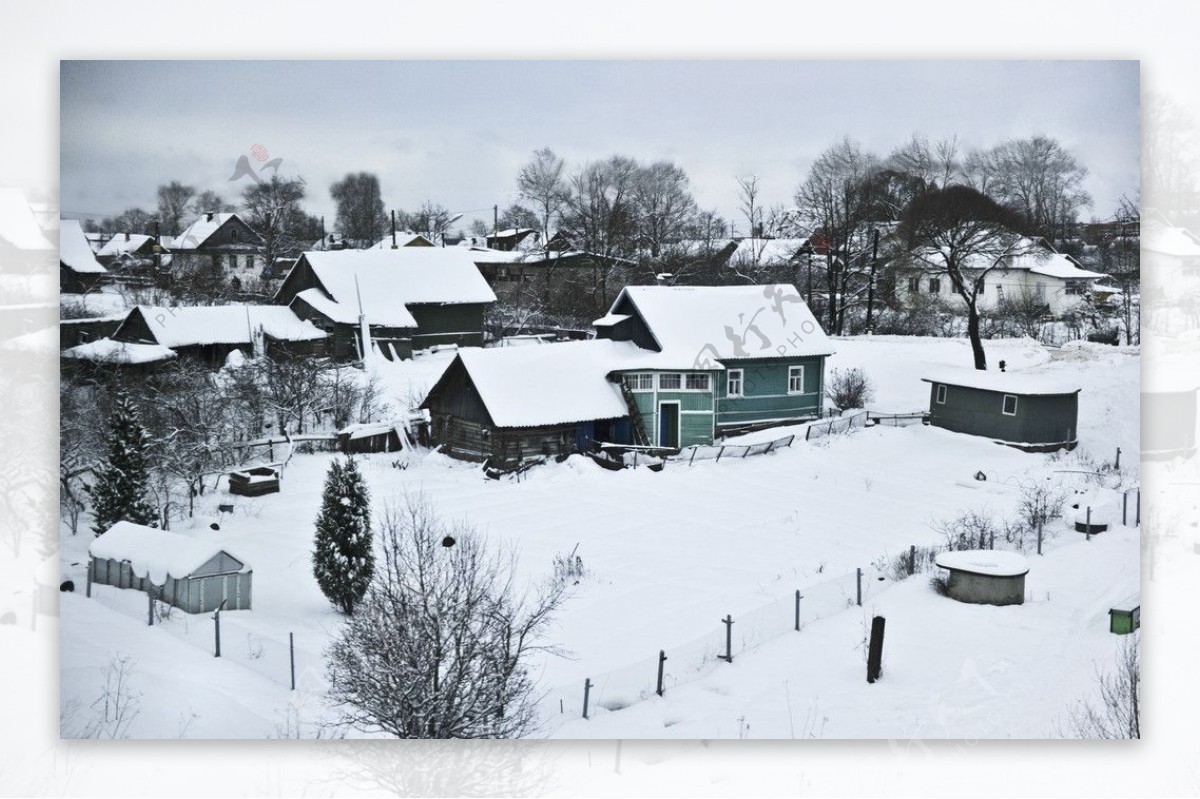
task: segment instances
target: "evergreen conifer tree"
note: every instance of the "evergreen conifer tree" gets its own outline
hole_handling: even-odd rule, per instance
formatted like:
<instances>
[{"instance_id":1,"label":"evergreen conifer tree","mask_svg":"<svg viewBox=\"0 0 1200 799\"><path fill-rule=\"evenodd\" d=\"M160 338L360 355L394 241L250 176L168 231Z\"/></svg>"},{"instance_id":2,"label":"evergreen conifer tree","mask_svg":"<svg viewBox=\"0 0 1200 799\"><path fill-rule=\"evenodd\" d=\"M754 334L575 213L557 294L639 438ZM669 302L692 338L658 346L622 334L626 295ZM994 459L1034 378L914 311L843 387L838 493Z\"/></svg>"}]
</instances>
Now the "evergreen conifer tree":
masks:
<instances>
[{"instance_id":1,"label":"evergreen conifer tree","mask_svg":"<svg viewBox=\"0 0 1200 799\"><path fill-rule=\"evenodd\" d=\"M124 392L117 395L106 436L106 455L95 471L95 482L85 489L91 499L94 519L93 530L97 537L118 521L126 521L146 525L157 525L157 511L148 498L148 455L151 443L149 434L140 421L137 407Z\"/></svg>"},{"instance_id":2,"label":"evergreen conifer tree","mask_svg":"<svg viewBox=\"0 0 1200 799\"><path fill-rule=\"evenodd\" d=\"M354 461L348 458L344 465L336 460L330 465L325 484L321 508L316 523L313 559L314 575L322 591L333 605L349 615L364 596L374 570L368 489Z\"/></svg>"}]
</instances>

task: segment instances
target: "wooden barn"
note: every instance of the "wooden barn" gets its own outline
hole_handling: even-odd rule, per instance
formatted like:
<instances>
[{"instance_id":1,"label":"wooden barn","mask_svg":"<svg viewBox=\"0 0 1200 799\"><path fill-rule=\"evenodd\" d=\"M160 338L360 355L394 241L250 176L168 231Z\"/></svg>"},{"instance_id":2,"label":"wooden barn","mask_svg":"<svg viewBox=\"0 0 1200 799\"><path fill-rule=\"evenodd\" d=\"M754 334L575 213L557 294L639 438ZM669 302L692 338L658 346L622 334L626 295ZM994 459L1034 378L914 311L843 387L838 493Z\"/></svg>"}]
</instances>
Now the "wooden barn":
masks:
<instances>
[{"instance_id":1,"label":"wooden barn","mask_svg":"<svg viewBox=\"0 0 1200 799\"><path fill-rule=\"evenodd\" d=\"M986 437L1028 452L1049 452L1061 449L1073 450L1077 444L1078 386L1047 375L967 369L946 369L922 379L930 384L930 424L951 431Z\"/></svg>"},{"instance_id":2,"label":"wooden barn","mask_svg":"<svg viewBox=\"0 0 1200 799\"><path fill-rule=\"evenodd\" d=\"M330 355L341 360L362 358L360 315L365 317L371 337L386 357L408 357L412 351L437 345L480 346L483 342L483 318L486 307L496 299L467 248L408 246L391 249L313 251L304 253L280 285L274 302L291 307L297 315L331 334Z\"/></svg>"},{"instance_id":3,"label":"wooden barn","mask_svg":"<svg viewBox=\"0 0 1200 799\"><path fill-rule=\"evenodd\" d=\"M211 612L224 605L225 610L251 609L252 571L248 565L218 545L193 538L128 522L117 522L89 545L89 583L154 593L156 598L189 613Z\"/></svg>"},{"instance_id":4,"label":"wooden barn","mask_svg":"<svg viewBox=\"0 0 1200 799\"><path fill-rule=\"evenodd\" d=\"M273 305L230 305L223 306L166 307L138 306L131 310L110 339L101 339L74 349L72 357L82 357L97 361L112 355L115 348L109 342L126 345L123 351L132 352L130 345L151 345L158 348L159 360L166 360L162 348L209 367L221 367L231 351L238 349L246 355L289 356L320 356L325 354L328 335L287 308Z\"/></svg>"},{"instance_id":5,"label":"wooden barn","mask_svg":"<svg viewBox=\"0 0 1200 799\"><path fill-rule=\"evenodd\" d=\"M63 219L60 223L60 292L82 294L96 289L107 273L105 267L100 264L85 236L79 220Z\"/></svg>"},{"instance_id":6,"label":"wooden barn","mask_svg":"<svg viewBox=\"0 0 1200 799\"><path fill-rule=\"evenodd\" d=\"M430 440L451 457L481 462L502 469L531 459L562 456L591 449L594 441L630 441L629 411L618 385L608 375L619 363L638 356L637 348L624 343L589 341L529 347L462 350L430 391L421 406L430 412Z\"/></svg>"}]
</instances>

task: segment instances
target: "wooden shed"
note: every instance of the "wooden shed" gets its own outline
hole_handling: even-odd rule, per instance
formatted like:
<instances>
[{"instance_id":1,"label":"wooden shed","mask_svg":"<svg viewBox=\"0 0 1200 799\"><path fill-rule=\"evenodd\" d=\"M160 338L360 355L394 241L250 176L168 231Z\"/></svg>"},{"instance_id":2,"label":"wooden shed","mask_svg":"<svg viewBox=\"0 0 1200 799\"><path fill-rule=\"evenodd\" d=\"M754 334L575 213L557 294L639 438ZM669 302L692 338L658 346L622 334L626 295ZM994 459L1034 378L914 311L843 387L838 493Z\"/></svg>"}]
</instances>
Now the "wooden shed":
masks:
<instances>
[{"instance_id":1,"label":"wooden shed","mask_svg":"<svg viewBox=\"0 0 1200 799\"><path fill-rule=\"evenodd\" d=\"M248 565L217 544L128 522L117 522L89 545L89 583L148 592L153 591L157 599L189 613L202 613L216 610L224 603L224 610L251 609L252 571Z\"/></svg>"},{"instance_id":2,"label":"wooden shed","mask_svg":"<svg viewBox=\"0 0 1200 799\"><path fill-rule=\"evenodd\" d=\"M1025 576L1029 570L1028 562L1023 556L1015 552L992 550L965 550L940 553L936 559L936 565L949 572L947 591L951 598L964 603L1000 605L1023 604L1025 596Z\"/></svg>"},{"instance_id":3,"label":"wooden shed","mask_svg":"<svg viewBox=\"0 0 1200 799\"><path fill-rule=\"evenodd\" d=\"M952 431L985 437L1028 452L1050 452L1062 449L1072 450L1077 446L1078 394L1081 388L1051 375L967 369L945 369L922 379L931 384L929 424Z\"/></svg>"},{"instance_id":4,"label":"wooden shed","mask_svg":"<svg viewBox=\"0 0 1200 799\"><path fill-rule=\"evenodd\" d=\"M403 446L396 422L355 423L337 432L337 444L340 451L346 454L354 454L380 452L393 452L401 450Z\"/></svg>"},{"instance_id":5,"label":"wooden shed","mask_svg":"<svg viewBox=\"0 0 1200 799\"><path fill-rule=\"evenodd\" d=\"M1110 632L1119 635L1129 634L1140 628L1140 593L1135 593L1109 610L1110 622Z\"/></svg>"}]
</instances>

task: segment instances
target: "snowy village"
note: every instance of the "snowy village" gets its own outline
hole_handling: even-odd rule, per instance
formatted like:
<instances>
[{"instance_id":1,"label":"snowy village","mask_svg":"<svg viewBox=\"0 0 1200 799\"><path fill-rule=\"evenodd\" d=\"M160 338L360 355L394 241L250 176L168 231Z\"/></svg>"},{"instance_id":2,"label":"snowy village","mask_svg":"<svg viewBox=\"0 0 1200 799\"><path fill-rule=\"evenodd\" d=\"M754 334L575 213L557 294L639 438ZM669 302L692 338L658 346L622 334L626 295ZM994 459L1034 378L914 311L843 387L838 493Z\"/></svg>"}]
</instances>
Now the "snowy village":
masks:
<instances>
[{"instance_id":1,"label":"snowy village","mask_svg":"<svg viewBox=\"0 0 1200 799\"><path fill-rule=\"evenodd\" d=\"M1131 738L1137 731L1141 497L1139 455L1168 460L1195 453L1195 437L1141 440L1139 395L1161 413L1196 413L1196 382L1140 387L1142 245L1183 277L1200 262L1200 237L1138 208L1135 147L1132 186L1109 198L1118 177L1052 124L983 138L938 126L891 130L885 146L814 122L792 165L725 170L699 161L524 139L518 163L470 208L386 164L365 159L323 183L314 164L268 142L220 155L208 183L183 170L157 172L135 205L100 215L67 199L52 218L11 197L23 249L60 251L60 548L38 577L59 602L63 738Z\"/></svg>"}]
</instances>

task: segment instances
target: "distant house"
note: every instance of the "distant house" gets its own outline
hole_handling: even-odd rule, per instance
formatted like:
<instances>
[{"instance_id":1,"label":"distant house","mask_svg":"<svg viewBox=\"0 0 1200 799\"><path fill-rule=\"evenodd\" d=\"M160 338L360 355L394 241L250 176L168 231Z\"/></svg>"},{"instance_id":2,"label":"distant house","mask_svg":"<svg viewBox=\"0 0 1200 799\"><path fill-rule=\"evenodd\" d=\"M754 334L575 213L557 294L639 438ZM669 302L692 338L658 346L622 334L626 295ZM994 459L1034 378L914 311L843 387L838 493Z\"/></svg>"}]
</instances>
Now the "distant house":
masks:
<instances>
[{"instance_id":1,"label":"distant house","mask_svg":"<svg viewBox=\"0 0 1200 799\"><path fill-rule=\"evenodd\" d=\"M537 231L531 228L511 228L513 229L500 230L486 236L486 246L490 249L501 251L514 251L523 245L536 245L541 236Z\"/></svg>"},{"instance_id":2,"label":"distant house","mask_svg":"<svg viewBox=\"0 0 1200 799\"><path fill-rule=\"evenodd\" d=\"M229 610L251 609L253 572L247 564L216 544L179 534L122 521L112 526L89 544L89 581L94 584L153 593L156 599L190 613L206 613L220 609Z\"/></svg>"},{"instance_id":3,"label":"distant house","mask_svg":"<svg viewBox=\"0 0 1200 799\"><path fill-rule=\"evenodd\" d=\"M272 305L231 305L224 306L168 307L138 306L131 310L109 340L101 339L64 351L62 357L101 363L148 363L167 360L177 355L210 367L220 367L231 351L237 349L246 354L287 355L324 355L328 335L285 307Z\"/></svg>"},{"instance_id":4,"label":"distant house","mask_svg":"<svg viewBox=\"0 0 1200 799\"><path fill-rule=\"evenodd\" d=\"M922 379L931 384L930 403L930 424L951 431L986 437L1028 452L1045 452L1075 448L1077 444L1078 396L1080 389L1077 385L1046 375L966 369L945 369Z\"/></svg>"},{"instance_id":5,"label":"distant house","mask_svg":"<svg viewBox=\"0 0 1200 799\"><path fill-rule=\"evenodd\" d=\"M157 255L166 252L165 248L161 247L152 235L140 234L132 234L127 232L116 234L103 245L97 253L97 260L106 266L116 263L139 261L148 261Z\"/></svg>"},{"instance_id":6,"label":"distant house","mask_svg":"<svg viewBox=\"0 0 1200 799\"><path fill-rule=\"evenodd\" d=\"M79 220L63 219L60 223L60 289L62 293L83 294L96 288L107 271L98 261L83 232Z\"/></svg>"},{"instance_id":7,"label":"distant house","mask_svg":"<svg viewBox=\"0 0 1200 799\"><path fill-rule=\"evenodd\" d=\"M265 265L261 255L262 238L245 223L236 213L219 213L209 212L202 215L180 234L171 240L170 249L173 255L172 264L174 268L184 269L207 265L224 272L245 271L261 272Z\"/></svg>"},{"instance_id":8,"label":"distant house","mask_svg":"<svg viewBox=\"0 0 1200 799\"><path fill-rule=\"evenodd\" d=\"M398 231L394 234L388 234L369 249L388 249L404 247L436 247L434 243L424 235L408 231Z\"/></svg>"},{"instance_id":9,"label":"distant house","mask_svg":"<svg viewBox=\"0 0 1200 799\"><path fill-rule=\"evenodd\" d=\"M970 277L984 273L984 286L978 297L978 309L983 312L992 311L1008 303L1043 305L1045 314L1058 317L1091 303L1094 284L1106 275L1081 268L1073 257L1058 252L1045 240L1023 239L997 263L985 258L978 258L963 271ZM938 299L953 301L957 299L946 272L936 267L937 259L934 255L927 264L912 260L898 265L895 270L897 299L903 304L911 306L922 299Z\"/></svg>"},{"instance_id":10,"label":"distant house","mask_svg":"<svg viewBox=\"0 0 1200 799\"><path fill-rule=\"evenodd\" d=\"M597 341L461 352L431 390L422 406L431 413L431 439L453 456L511 464L532 457L588 450L595 441L674 448L711 443L723 433L819 417L823 404L825 358L834 352L827 338L792 285L716 287L625 287L606 316L596 321Z\"/></svg>"},{"instance_id":11,"label":"distant house","mask_svg":"<svg viewBox=\"0 0 1200 799\"><path fill-rule=\"evenodd\" d=\"M408 357L412 351L437 345L480 346L483 341L483 310L497 299L481 274L468 248L405 247L396 249L349 250L304 253L280 285L274 302L290 307L299 317L308 320L331 335L330 355L341 360L361 357L360 314L365 317L372 338L387 357Z\"/></svg>"},{"instance_id":12,"label":"distant house","mask_svg":"<svg viewBox=\"0 0 1200 799\"><path fill-rule=\"evenodd\" d=\"M399 431L399 422L369 422L352 424L337 432L337 446L340 451L347 454L400 451L403 447Z\"/></svg>"}]
</instances>

